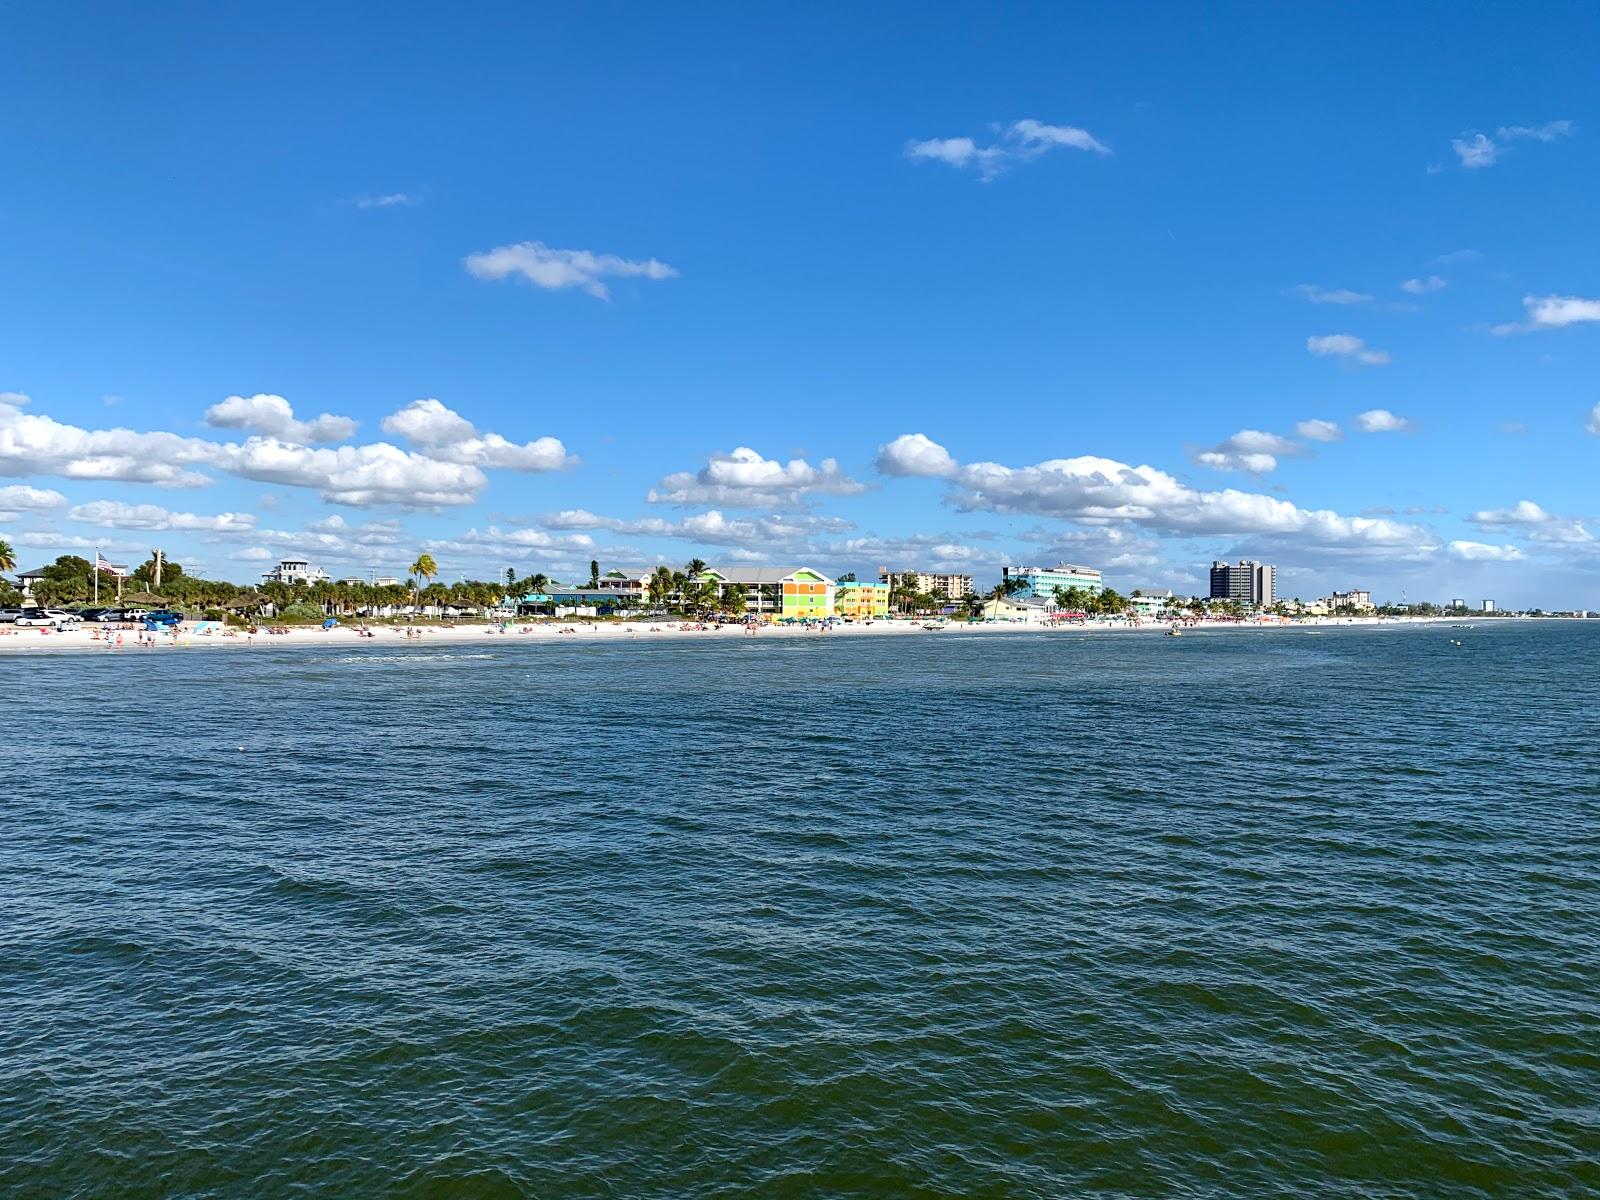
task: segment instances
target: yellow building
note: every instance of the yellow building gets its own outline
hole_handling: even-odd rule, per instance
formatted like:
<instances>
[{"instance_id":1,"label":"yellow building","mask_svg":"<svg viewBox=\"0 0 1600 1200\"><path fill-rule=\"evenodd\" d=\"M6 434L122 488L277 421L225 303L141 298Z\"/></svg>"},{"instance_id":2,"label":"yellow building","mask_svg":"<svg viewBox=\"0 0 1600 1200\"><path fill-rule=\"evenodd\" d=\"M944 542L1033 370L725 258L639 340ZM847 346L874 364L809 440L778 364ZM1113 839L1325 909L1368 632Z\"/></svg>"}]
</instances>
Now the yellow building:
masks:
<instances>
[{"instance_id":1,"label":"yellow building","mask_svg":"<svg viewBox=\"0 0 1600 1200\"><path fill-rule=\"evenodd\" d=\"M838 616L861 620L888 618L890 604L890 585L886 583L870 583L850 581L836 583L835 610Z\"/></svg>"}]
</instances>

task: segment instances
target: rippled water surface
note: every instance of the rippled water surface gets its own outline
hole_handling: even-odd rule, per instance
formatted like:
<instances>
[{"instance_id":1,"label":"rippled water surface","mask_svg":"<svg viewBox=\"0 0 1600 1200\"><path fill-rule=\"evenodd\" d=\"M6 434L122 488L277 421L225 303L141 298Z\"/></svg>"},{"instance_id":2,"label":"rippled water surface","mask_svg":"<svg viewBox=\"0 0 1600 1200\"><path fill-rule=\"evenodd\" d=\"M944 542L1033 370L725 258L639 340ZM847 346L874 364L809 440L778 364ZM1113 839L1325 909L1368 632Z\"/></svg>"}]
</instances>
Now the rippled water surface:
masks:
<instances>
[{"instance_id":1,"label":"rippled water surface","mask_svg":"<svg viewBox=\"0 0 1600 1200\"><path fill-rule=\"evenodd\" d=\"M779 642L716 634L696 642L166 651L147 656L0 658L11 714L0 748L0 1195L25 1197L526 1196L1578 1196L1600 1188L1600 622L1155 637L960 633Z\"/></svg>"}]
</instances>

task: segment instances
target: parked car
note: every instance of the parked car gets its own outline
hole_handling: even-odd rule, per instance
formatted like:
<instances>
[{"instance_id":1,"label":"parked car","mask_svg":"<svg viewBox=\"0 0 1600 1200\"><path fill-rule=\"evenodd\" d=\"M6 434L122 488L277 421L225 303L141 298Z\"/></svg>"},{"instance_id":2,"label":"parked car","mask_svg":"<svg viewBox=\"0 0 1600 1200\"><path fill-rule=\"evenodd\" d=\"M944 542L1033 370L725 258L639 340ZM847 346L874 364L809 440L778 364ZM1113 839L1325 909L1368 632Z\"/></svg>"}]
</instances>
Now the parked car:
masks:
<instances>
[{"instance_id":1,"label":"parked car","mask_svg":"<svg viewBox=\"0 0 1600 1200\"><path fill-rule=\"evenodd\" d=\"M28 609L16 618L15 624L20 627L63 628L78 624L79 620L76 615L55 609Z\"/></svg>"},{"instance_id":2,"label":"parked car","mask_svg":"<svg viewBox=\"0 0 1600 1200\"><path fill-rule=\"evenodd\" d=\"M169 610L155 610L144 615L143 620L148 624L154 624L164 627L171 627L180 624L184 619L181 613Z\"/></svg>"},{"instance_id":3,"label":"parked car","mask_svg":"<svg viewBox=\"0 0 1600 1200\"><path fill-rule=\"evenodd\" d=\"M0 608L0 623L15 623L22 614L23 610L17 607Z\"/></svg>"},{"instance_id":4,"label":"parked car","mask_svg":"<svg viewBox=\"0 0 1600 1200\"><path fill-rule=\"evenodd\" d=\"M125 611L121 609L109 608L88 610L83 615L84 620L102 624L119 622L127 619Z\"/></svg>"}]
</instances>

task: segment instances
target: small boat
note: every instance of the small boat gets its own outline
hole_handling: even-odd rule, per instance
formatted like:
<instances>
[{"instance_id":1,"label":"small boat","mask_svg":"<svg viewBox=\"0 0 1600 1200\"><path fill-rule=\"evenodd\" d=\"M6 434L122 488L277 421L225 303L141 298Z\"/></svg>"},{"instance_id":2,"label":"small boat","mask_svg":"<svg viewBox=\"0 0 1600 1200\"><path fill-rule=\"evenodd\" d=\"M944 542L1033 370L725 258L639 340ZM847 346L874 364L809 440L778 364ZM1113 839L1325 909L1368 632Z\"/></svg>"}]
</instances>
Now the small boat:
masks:
<instances>
[{"instance_id":1,"label":"small boat","mask_svg":"<svg viewBox=\"0 0 1600 1200\"><path fill-rule=\"evenodd\" d=\"M922 626L923 629L933 631L943 630L946 626L946 622L939 620L925 622Z\"/></svg>"},{"instance_id":2,"label":"small boat","mask_svg":"<svg viewBox=\"0 0 1600 1200\"><path fill-rule=\"evenodd\" d=\"M1165 636L1172 637L1178 637L1182 636L1181 630L1176 626L1171 626L1166 632Z\"/></svg>"}]
</instances>

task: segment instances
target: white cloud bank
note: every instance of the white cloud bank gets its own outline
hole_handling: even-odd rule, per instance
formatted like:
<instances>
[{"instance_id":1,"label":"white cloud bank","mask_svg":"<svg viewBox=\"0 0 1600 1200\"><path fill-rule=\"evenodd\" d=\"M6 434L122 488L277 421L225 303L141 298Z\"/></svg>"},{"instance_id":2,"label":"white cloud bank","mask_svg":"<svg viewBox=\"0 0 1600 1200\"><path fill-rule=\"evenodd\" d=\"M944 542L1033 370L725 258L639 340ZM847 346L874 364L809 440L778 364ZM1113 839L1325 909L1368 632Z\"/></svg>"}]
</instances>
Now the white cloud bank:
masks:
<instances>
[{"instance_id":1,"label":"white cloud bank","mask_svg":"<svg viewBox=\"0 0 1600 1200\"><path fill-rule=\"evenodd\" d=\"M728 454L715 453L700 471L668 474L647 495L648 502L679 505L712 504L737 507L783 508L802 504L812 495L853 495L865 491L867 486L845 475L835 459L824 459L814 466L802 458L791 459L787 463L767 459L750 447L738 447Z\"/></svg>"},{"instance_id":2,"label":"white cloud bank","mask_svg":"<svg viewBox=\"0 0 1600 1200\"><path fill-rule=\"evenodd\" d=\"M1026 117L1000 129L996 140L982 146L971 137L933 138L909 141L903 151L909 160L940 162L955 168L974 170L984 182L989 182L1013 165L1034 159L1057 148L1071 148L1108 156L1112 151L1086 130L1077 127L1048 124Z\"/></svg>"},{"instance_id":3,"label":"white cloud bank","mask_svg":"<svg viewBox=\"0 0 1600 1200\"><path fill-rule=\"evenodd\" d=\"M600 299L610 298L604 278L639 278L663 280L678 277L676 269L656 259L632 260L613 255L583 250L554 249L538 241L528 241L471 254L464 261L465 269L477 279L500 282L515 275L540 288L553 291L576 288Z\"/></svg>"},{"instance_id":4,"label":"white cloud bank","mask_svg":"<svg viewBox=\"0 0 1600 1200\"><path fill-rule=\"evenodd\" d=\"M211 468L249 480L317 490L328 502L356 506L434 507L472 504L488 483L484 468L536 471L557 469L573 461L553 437L518 446L495 434L479 434L472 425L435 401L419 401L389 418L402 434L415 431L426 452L408 451L385 442L335 447L313 447L275 436L253 436L240 443L212 441L162 432L143 433L127 429L89 430L25 411L14 393L9 401L0 398L0 476L50 475L74 479L150 483L171 487L203 486L212 480L197 467ZM250 404L225 410L225 420L294 419L286 406Z\"/></svg>"},{"instance_id":5,"label":"white cloud bank","mask_svg":"<svg viewBox=\"0 0 1600 1200\"><path fill-rule=\"evenodd\" d=\"M1426 295L1442 290L1447 286L1447 280L1437 275L1431 275L1424 277L1407 279L1401 283L1401 289L1411 295Z\"/></svg>"},{"instance_id":6,"label":"white cloud bank","mask_svg":"<svg viewBox=\"0 0 1600 1200\"><path fill-rule=\"evenodd\" d=\"M1432 535L1420 527L1383 519L1344 516L1328 510L1304 510L1284 499L1238 490L1202 491L1189 487L1164 471L1093 456L1049 460L1021 468L990 462L959 464L945 449L921 433L905 434L879 448L877 468L886 475L941 478L950 484L953 502L962 510L1033 514L1098 525L1137 525L1154 531L1182 535L1257 535L1293 538L1310 546L1413 552L1433 545Z\"/></svg>"},{"instance_id":7,"label":"white cloud bank","mask_svg":"<svg viewBox=\"0 0 1600 1200\"><path fill-rule=\"evenodd\" d=\"M0 519L13 519L25 513L49 511L62 507L67 503L66 497L58 491L41 489L26 485L0 486Z\"/></svg>"},{"instance_id":8,"label":"white cloud bank","mask_svg":"<svg viewBox=\"0 0 1600 1200\"><path fill-rule=\"evenodd\" d=\"M137 505L113 501L96 501L73 507L67 515L70 520L106 528L169 532L249 533L254 531L256 517L252 514L227 512L211 516L171 511L153 504Z\"/></svg>"}]
</instances>

